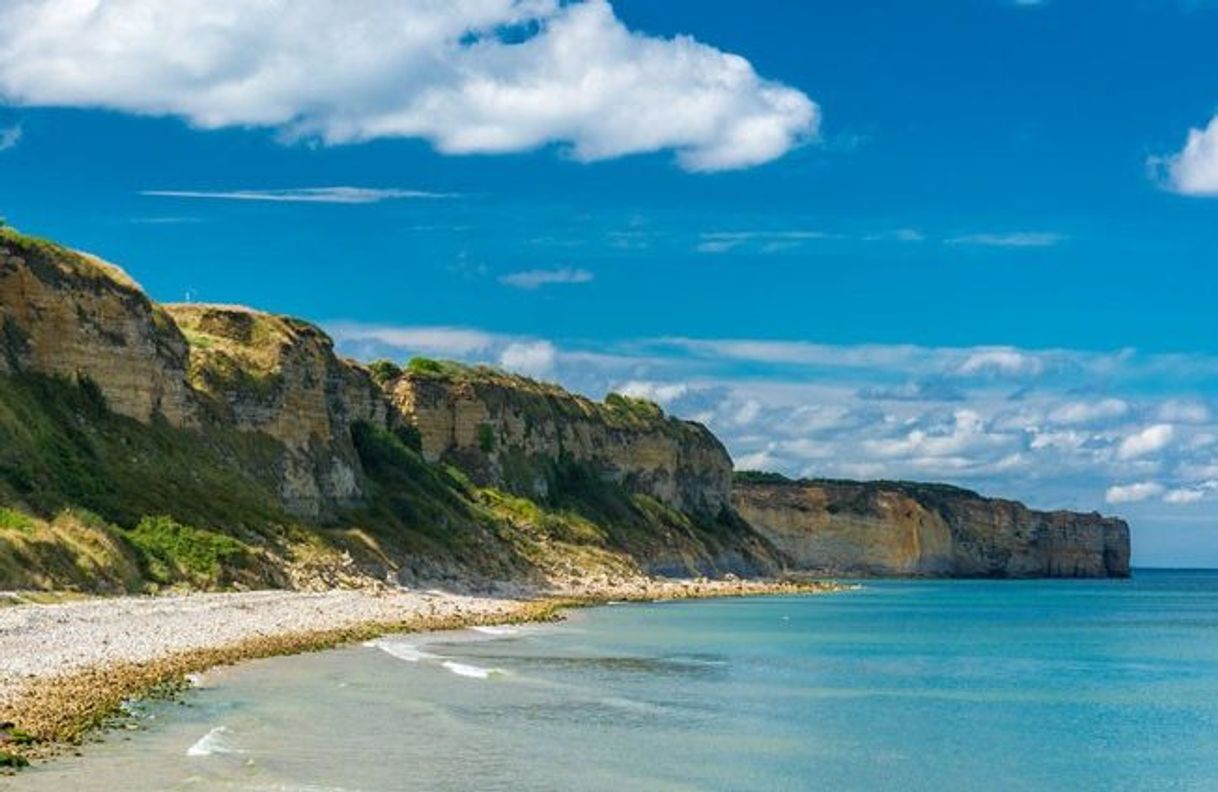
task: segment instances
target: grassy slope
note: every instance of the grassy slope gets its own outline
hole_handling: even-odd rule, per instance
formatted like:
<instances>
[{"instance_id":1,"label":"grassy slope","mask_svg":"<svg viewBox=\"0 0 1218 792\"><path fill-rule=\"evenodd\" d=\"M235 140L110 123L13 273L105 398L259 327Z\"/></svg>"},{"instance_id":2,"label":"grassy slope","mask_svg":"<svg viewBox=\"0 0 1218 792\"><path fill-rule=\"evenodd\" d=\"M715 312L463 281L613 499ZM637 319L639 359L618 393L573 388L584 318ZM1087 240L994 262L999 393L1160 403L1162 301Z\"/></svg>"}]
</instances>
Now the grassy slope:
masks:
<instances>
[{"instance_id":1,"label":"grassy slope","mask_svg":"<svg viewBox=\"0 0 1218 792\"><path fill-rule=\"evenodd\" d=\"M713 571L700 560L733 541L731 521L690 518L643 496L632 496L576 466L556 466L556 495L544 505L469 483L458 470L427 464L403 437L366 426L355 426L356 445L371 483L367 507L347 514L339 525L322 528L298 524L277 507L273 480L257 473L272 466L277 448L266 436L213 427L204 432L175 429L159 422L148 426L109 412L94 385L35 375L0 376L0 588L65 588L108 591L141 590L150 584L200 587L284 585L283 563L347 551L362 570L378 577L397 571L422 580L457 575L504 579L540 579L542 575L628 575L657 558L665 571Z\"/></svg>"}]
</instances>

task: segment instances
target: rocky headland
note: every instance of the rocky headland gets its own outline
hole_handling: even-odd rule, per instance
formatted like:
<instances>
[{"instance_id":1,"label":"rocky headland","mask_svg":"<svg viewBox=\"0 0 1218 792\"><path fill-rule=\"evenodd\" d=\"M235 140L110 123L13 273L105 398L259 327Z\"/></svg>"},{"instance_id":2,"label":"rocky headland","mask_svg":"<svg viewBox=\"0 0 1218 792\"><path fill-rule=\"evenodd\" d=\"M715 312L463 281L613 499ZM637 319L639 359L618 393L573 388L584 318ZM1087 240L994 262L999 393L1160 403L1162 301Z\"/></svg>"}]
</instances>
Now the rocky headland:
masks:
<instances>
[{"instance_id":1,"label":"rocky headland","mask_svg":"<svg viewBox=\"0 0 1218 792\"><path fill-rule=\"evenodd\" d=\"M1128 577L1130 573L1129 526L1121 519L1063 511L1036 511L1014 501L983 497L972 491L945 485L898 482L865 482L818 480L790 480L770 474L739 475L732 500L741 516L785 555L791 565L805 571L832 575L873 576L1026 578L1039 577Z\"/></svg>"}]
</instances>

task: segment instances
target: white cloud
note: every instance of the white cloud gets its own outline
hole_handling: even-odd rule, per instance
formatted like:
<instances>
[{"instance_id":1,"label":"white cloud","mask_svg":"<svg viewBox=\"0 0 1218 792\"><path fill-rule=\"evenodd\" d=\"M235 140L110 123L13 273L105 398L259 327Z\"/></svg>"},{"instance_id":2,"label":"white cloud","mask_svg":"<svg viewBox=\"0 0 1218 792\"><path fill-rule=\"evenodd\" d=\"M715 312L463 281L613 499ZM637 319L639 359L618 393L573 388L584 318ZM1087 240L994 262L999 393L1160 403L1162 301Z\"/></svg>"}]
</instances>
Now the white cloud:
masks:
<instances>
[{"instance_id":1,"label":"white cloud","mask_svg":"<svg viewBox=\"0 0 1218 792\"><path fill-rule=\"evenodd\" d=\"M1165 488L1161 484L1150 481L1109 487L1106 493L1105 499L1107 503L1112 504L1131 503L1143 501L1162 494Z\"/></svg>"},{"instance_id":2,"label":"white cloud","mask_svg":"<svg viewBox=\"0 0 1218 792\"><path fill-rule=\"evenodd\" d=\"M140 194L145 196L193 199L297 203L367 204L397 199L456 197L451 194L393 188L363 188L344 186L331 187L303 188L268 190L196 191L188 190L143 190Z\"/></svg>"},{"instance_id":3,"label":"white cloud","mask_svg":"<svg viewBox=\"0 0 1218 792\"><path fill-rule=\"evenodd\" d=\"M1049 420L1054 423L1070 425L1077 424L1087 424L1123 416L1129 411L1128 403L1119 399L1109 398L1094 402L1070 402L1057 407L1049 413Z\"/></svg>"},{"instance_id":4,"label":"white cloud","mask_svg":"<svg viewBox=\"0 0 1218 792\"><path fill-rule=\"evenodd\" d=\"M21 125L17 125L0 129L0 152L13 148L18 144L22 137L23 131Z\"/></svg>"},{"instance_id":5,"label":"white cloud","mask_svg":"<svg viewBox=\"0 0 1218 792\"><path fill-rule=\"evenodd\" d=\"M583 269L562 268L551 270L537 269L507 274L500 277L498 282L517 288L528 290L533 290L546 285L561 284L579 284L591 282L594 278L594 273Z\"/></svg>"},{"instance_id":6,"label":"white cloud","mask_svg":"<svg viewBox=\"0 0 1218 792\"><path fill-rule=\"evenodd\" d=\"M970 354L956 369L956 373L963 375L979 375L983 374L1009 376L1036 376L1044 371L1044 363L1038 356L1011 348L984 348Z\"/></svg>"},{"instance_id":7,"label":"white cloud","mask_svg":"<svg viewBox=\"0 0 1218 792\"><path fill-rule=\"evenodd\" d=\"M1205 129L1190 129L1185 146L1180 152L1165 159L1153 158L1151 164L1162 171L1170 188L1184 195L1201 196L1218 196L1218 116L1215 116Z\"/></svg>"},{"instance_id":8,"label":"white cloud","mask_svg":"<svg viewBox=\"0 0 1218 792\"><path fill-rule=\"evenodd\" d=\"M276 129L289 139L314 136L331 145L395 137L428 139L441 152L456 154L518 152L557 142L582 162L664 150L674 150L681 167L698 172L740 168L771 161L818 133L820 108L800 91L760 77L746 59L683 36L667 39L628 30L607 0L572 3L559 0L364 0L356 4L327 0L147 0L12 0L0 5L0 92L11 105L98 107L139 114L179 116L200 128L259 127Z\"/></svg>"},{"instance_id":9,"label":"white cloud","mask_svg":"<svg viewBox=\"0 0 1218 792\"><path fill-rule=\"evenodd\" d=\"M1009 233L981 233L959 236L946 240L947 244L993 247L1027 248L1032 247L1050 247L1064 241L1065 237L1061 234L1049 232L1011 232Z\"/></svg>"},{"instance_id":10,"label":"white cloud","mask_svg":"<svg viewBox=\"0 0 1218 792\"><path fill-rule=\"evenodd\" d=\"M359 345L371 342L396 349L442 355L465 356L486 351L496 342L494 335L479 330L455 327L434 326L412 327L366 325L358 323L339 322L327 324L327 330L339 344Z\"/></svg>"},{"instance_id":11,"label":"white cloud","mask_svg":"<svg viewBox=\"0 0 1218 792\"><path fill-rule=\"evenodd\" d=\"M1174 489L1167 492L1163 498L1164 502L1172 504L1184 504L1193 503L1202 500L1205 494L1203 490L1197 489Z\"/></svg>"},{"instance_id":12,"label":"white cloud","mask_svg":"<svg viewBox=\"0 0 1218 792\"><path fill-rule=\"evenodd\" d=\"M547 341L535 341L533 342L518 342L509 344L500 355L499 363L505 369L530 376L544 376L553 370L558 354L554 345Z\"/></svg>"},{"instance_id":13,"label":"white cloud","mask_svg":"<svg viewBox=\"0 0 1218 792\"><path fill-rule=\"evenodd\" d=\"M635 398L642 398L664 406L686 395L689 391L688 385L684 383L660 383L636 380L628 382L614 389L618 393Z\"/></svg>"},{"instance_id":14,"label":"white cloud","mask_svg":"<svg viewBox=\"0 0 1218 792\"><path fill-rule=\"evenodd\" d=\"M1210 411L1206 405L1195 401L1173 399L1167 401L1160 405L1158 412L1159 419L1166 422L1193 424L1200 424L1208 422L1211 416Z\"/></svg>"},{"instance_id":15,"label":"white cloud","mask_svg":"<svg viewBox=\"0 0 1218 792\"><path fill-rule=\"evenodd\" d=\"M1138 458L1161 450L1169 444L1173 438L1175 433L1173 425L1167 424L1157 424L1145 428L1125 438L1120 444L1117 451L1118 458L1124 460Z\"/></svg>"},{"instance_id":16,"label":"white cloud","mask_svg":"<svg viewBox=\"0 0 1218 792\"><path fill-rule=\"evenodd\" d=\"M834 238L832 234L813 230L781 230L779 231L724 231L703 233L695 250L702 253L721 253L728 252L747 245L755 245L761 252L772 253L797 247L808 241Z\"/></svg>"}]
</instances>

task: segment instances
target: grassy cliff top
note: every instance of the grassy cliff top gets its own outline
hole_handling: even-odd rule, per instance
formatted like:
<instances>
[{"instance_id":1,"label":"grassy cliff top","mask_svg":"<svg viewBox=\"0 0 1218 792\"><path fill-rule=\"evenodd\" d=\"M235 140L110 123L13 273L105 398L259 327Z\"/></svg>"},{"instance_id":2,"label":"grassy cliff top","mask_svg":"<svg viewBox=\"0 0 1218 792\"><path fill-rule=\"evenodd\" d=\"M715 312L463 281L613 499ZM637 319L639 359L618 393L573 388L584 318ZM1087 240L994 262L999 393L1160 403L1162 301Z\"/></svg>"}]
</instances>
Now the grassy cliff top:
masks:
<instances>
[{"instance_id":1,"label":"grassy cliff top","mask_svg":"<svg viewBox=\"0 0 1218 792\"><path fill-rule=\"evenodd\" d=\"M193 354L205 360L213 360L219 357L226 358L253 375L267 375L280 369L284 349L310 341L319 342L328 349L333 344L318 327L302 320L271 314L242 306L199 304L169 304L164 307L186 337Z\"/></svg>"},{"instance_id":2,"label":"grassy cliff top","mask_svg":"<svg viewBox=\"0 0 1218 792\"><path fill-rule=\"evenodd\" d=\"M143 296L142 288L122 269L93 255L73 250L48 240L23 234L8 226L0 226L0 248L12 255L20 256L32 267L47 274L57 274L61 277L89 281L104 281L121 287L125 290L138 293Z\"/></svg>"},{"instance_id":3,"label":"grassy cliff top","mask_svg":"<svg viewBox=\"0 0 1218 792\"><path fill-rule=\"evenodd\" d=\"M885 490L895 491L917 498L947 497L990 500L974 491L953 485L941 483L928 483L897 480L876 480L864 481L844 479L814 478L793 479L779 473L764 471L745 470L734 472L734 481L735 485L818 486L854 488L875 491Z\"/></svg>"},{"instance_id":4,"label":"grassy cliff top","mask_svg":"<svg viewBox=\"0 0 1218 792\"><path fill-rule=\"evenodd\" d=\"M470 365L452 361L442 361L416 357L400 368L382 361L370 365L375 377L385 382L401 377L414 382L432 381L454 385L467 385L479 389L484 397L487 391L500 390L528 400L546 404L549 409L564 415L602 421L608 425L636 429L685 429L701 425L666 415L659 405L648 400L610 392L601 403L572 392L557 384L538 380L485 365Z\"/></svg>"}]
</instances>

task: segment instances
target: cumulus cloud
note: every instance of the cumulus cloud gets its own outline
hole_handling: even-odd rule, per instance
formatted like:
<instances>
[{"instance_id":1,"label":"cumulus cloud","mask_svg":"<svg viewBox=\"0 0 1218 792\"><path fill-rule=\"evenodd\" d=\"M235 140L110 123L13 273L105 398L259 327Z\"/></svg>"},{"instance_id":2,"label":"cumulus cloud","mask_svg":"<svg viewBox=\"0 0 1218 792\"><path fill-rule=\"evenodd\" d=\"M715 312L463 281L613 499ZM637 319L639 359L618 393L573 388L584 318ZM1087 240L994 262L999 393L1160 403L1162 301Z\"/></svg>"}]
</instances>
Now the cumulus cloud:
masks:
<instances>
[{"instance_id":1,"label":"cumulus cloud","mask_svg":"<svg viewBox=\"0 0 1218 792\"><path fill-rule=\"evenodd\" d=\"M21 126L17 125L0 129L0 152L13 148L18 144L22 137L23 131Z\"/></svg>"},{"instance_id":2,"label":"cumulus cloud","mask_svg":"<svg viewBox=\"0 0 1218 792\"><path fill-rule=\"evenodd\" d=\"M1157 424L1145 428L1124 438L1118 447L1117 454L1119 459L1126 460L1138 458L1161 450L1169 444L1173 438L1175 433L1174 427L1169 424Z\"/></svg>"},{"instance_id":3,"label":"cumulus cloud","mask_svg":"<svg viewBox=\"0 0 1218 792\"><path fill-rule=\"evenodd\" d=\"M1140 502L1157 496L1163 493L1165 488L1160 483L1147 481L1125 485L1116 485L1108 488L1105 499L1108 504L1116 504Z\"/></svg>"},{"instance_id":4,"label":"cumulus cloud","mask_svg":"<svg viewBox=\"0 0 1218 792\"><path fill-rule=\"evenodd\" d=\"M398 199L455 197L451 194L395 188L366 188L340 186L329 187L258 190L203 191L183 190L144 190L139 194L150 197L291 203L369 204Z\"/></svg>"},{"instance_id":5,"label":"cumulus cloud","mask_svg":"<svg viewBox=\"0 0 1218 792\"><path fill-rule=\"evenodd\" d=\"M499 362L505 369L530 376L544 376L553 370L557 357L557 350L553 344L547 341L535 341L533 342L518 342L509 344L500 355Z\"/></svg>"},{"instance_id":6,"label":"cumulus cloud","mask_svg":"<svg viewBox=\"0 0 1218 792\"><path fill-rule=\"evenodd\" d=\"M635 398L642 398L664 406L686 395L689 391L688 385L684 383L661 383L635 380L626 383L614 389L618 393Z\"/></svg>"},{"instance_id":7,"label":"cumulus cloud","mask_svg":"<svg viewBox=\"0 0 1218 792\"><path fill-rule=\"evenodd\" d=\"M747 167L773 160L818 133L820 108L801 91L760 77L746 59L684 36L661 38L627 29L607 0L360 0L346 3L333 0L152 0L11 0L0 5L0 94L10 105L100 107L131 113L182 117L199 128L256 127L276 129L287 138L313 137L334 145L395 137L428 139L441 152L457 154L517 152L557 143L582 162L671 149L687 170L708 171Z\"/></svg>"},{"instance_id":8,"label":"cumulus cloud","mask_svg":"<svg viewBox=\"0 0 1218 792\"><path fill-rule=\"evenodd\" d=\"M1045 365L1039 356L1011 348L986 348L969 354L956 370L958 374L965 375L1035 376L1043 372Z\"/></svg>"},{"instance_id":9,"label":"cumulus cloud","mask_svg":"<svg viewBox=\"0 0 1218 792\"><path fill-rule=\"evenodd\" d=\"M512 273L501 276L498 282L517 288L528 290L534 290L546 285L563 284L581 284L591 282L594 278L594 274L588 270L580 269L563 268L554 270L538 269Z\"/></svg>"},{"instance_id":10,"label":"cumulus cloud","mask_svg":"<svg viewBox=\"0 0 1218 792\"><path fill-rule=\"evenodd\" d=\"M1165 176L1167 187L1184 195L1201 196L1218 196L1218 116L1215 116L1205 129L1190 129L1184 148L1179 152L1167 158L1153 158L1151 164Z\"/></svg>"}]
</instances>

